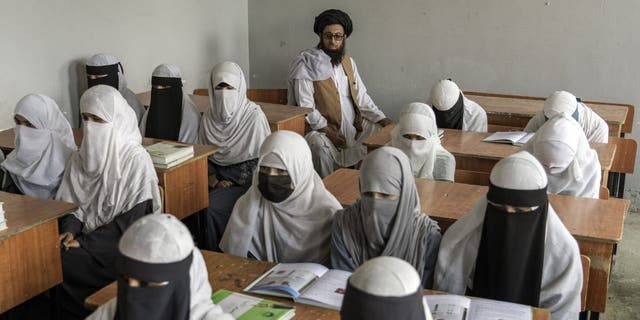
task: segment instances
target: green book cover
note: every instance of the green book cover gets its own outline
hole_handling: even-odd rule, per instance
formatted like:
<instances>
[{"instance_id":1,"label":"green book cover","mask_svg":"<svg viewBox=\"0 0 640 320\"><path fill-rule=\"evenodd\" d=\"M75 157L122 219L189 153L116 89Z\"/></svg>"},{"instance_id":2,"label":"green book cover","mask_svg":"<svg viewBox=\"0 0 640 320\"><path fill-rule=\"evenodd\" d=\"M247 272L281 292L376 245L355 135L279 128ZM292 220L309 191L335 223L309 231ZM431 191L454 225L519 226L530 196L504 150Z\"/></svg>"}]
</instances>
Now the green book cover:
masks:
<instances>
[{"instance_id":1,"label":"green book cover","mask_svg":"<svg viewBox=\"0 0 640 320\"><path fill-rule=\"evenodd\" d=\"M227 290L221 289L212 294L212 299L215 304L221 307L224 311L233 315L238 320L258 320L262 319L269 320L284 320L291 319L295 313L293 306L286 304L251 296L233 292Z\"/></svg>"}]
</instances>

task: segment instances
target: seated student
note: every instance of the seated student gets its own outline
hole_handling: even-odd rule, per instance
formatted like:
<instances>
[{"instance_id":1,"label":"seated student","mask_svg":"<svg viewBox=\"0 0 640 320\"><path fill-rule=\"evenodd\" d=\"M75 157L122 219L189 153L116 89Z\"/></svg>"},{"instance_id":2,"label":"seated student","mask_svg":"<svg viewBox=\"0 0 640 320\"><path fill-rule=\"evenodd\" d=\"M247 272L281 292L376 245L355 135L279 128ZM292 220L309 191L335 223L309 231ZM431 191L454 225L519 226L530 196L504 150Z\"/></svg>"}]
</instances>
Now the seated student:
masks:
<instances>
[{"instance_id":1,"label":"seated student","mask_svg":"<svg viewBox=\"0 0 640 320\"><path fill-rule=\"evenodd\" d=\"M54 197L60 183L68 159L77 148L75 144L72 131L69 123L54 100L44 95L38 94L29 94L22 98L15 107L15 143L16 147L7 157L6 161L2 162L1 167L6 171L5 180L2 187L4 191L23 194L40 198L49 199Z\"/></svg>"},{"instance_id":2,"label":"seated student","mask_svg":"<svg viewBox=\"0 0 640 320\"><path fill-rule=\"evenodd\" d=\"M412 265L401 259L394 257L381 256L364 262L349 278L340 313L342 320L393 320L397 319L412 320L431 320L432 316L428 306L423 298L423 290L420 277Z\"/></svg>"},{"instance_id":3,"label":"seated student","mask_svg":"<svg viewBox=\"0 0 640 320\"><path fill-rule=\"evenodd\" d=\"M485 110L479 105L473 101L465 97L463 93L453 81L448 80L441 80L432 87L431 92L431 104L436 117L437 127L464 130L464 131L487 132L487 116Z\"/></svg>"},{"instance_id":4,"label":"seated student","mask_svg":"<svg viewBox=\"0 0 640 320\"><path fill-rule=\"evenodd\" d=\"M436 270L434 288L456 294L464 294L546 308L550 310L552 319L577 319L581 304L582 268L578 245L548 202L546 190L547 178L543 168L533 156L524 150L500 160L494 167L490 176L489 192L477 202L473 209L450 227L444 235L441 243Z\"/></svg>"},{"instance_id":5,"label":"seated student","mask_svg":"<svg viewBox=\"0 0 640 320\"><path fill-rule=\"evenodd\" d=\"M212 70L208 86L211 106L203 115L200 127L200 143L218 145L218 151L209 157L209 175L215 174L218 182L209 195L210 206L203 217L205 228L201 248L211 250L219 250L219 243L237 199L247 191L251 184L251 178L258 161L260 147L270 132L268 121L261 108L246 97L246 83L244 75L238 64L231 62L223 62L216 65Z\"/></svg>"},{"instance_id":6,"label":"seated student","mask_svg":"<svg viewBox=\"0 0 640 320\"><path fill-rule=\"evenodd\" d=\"M579 124L569 115L562 113L544 123L530 141L522 147L538 159L546 171L548 180L547 193L568 195L579 197L599 198L599 194L601 182L601 168L597 152L591 148Z\"/></svg>"},{"instance_id":7,"label":"seated student","mask_svg":"<svg viewBox=\"0 0 640 320\"><path fill-rule=\"evenodd\" d=\"M430 288L433 280L433 274L441 236L438 224L421 211L419 199L408 158L398 148L382 147L367 155L360 170L360 178L359 182L361 197L356 203L336 213L331 233L331 256L333 268L352 271L369 259L380 256L394 256L411 263L420 275L424 288Z\"/></svg>"},{"instance_id":8,"label":"seated student","mask_svg":"<svg viewBox=\"0 0 640 320\"><path fill-rule=\"evenodd\" d=\"M140 122L140 131L144 137L148 137L194 144L198 143L198 132L201 116L195 105L187 95L183 93L182 89L183 85L180 69L173 65L161 64L154 69L151 82L152 84L150 106L145 112Z\"/></svg>"},{"instance_id":9,"label":"seated student","mask_svg":"<svg viewBox=\"0 0 640 320\"><path fill-rule=\"evenodd\" d=\"M209 283L206 265L201 253L194 245L191 235L185 225L170 214L153 214L140 218L125 231L119 242L116 268L118 285L117 297L103 305L86 319L92 320L109 319L185 319L201 319L232 320L233 317L214 304L211 299L212 290Z\"/></svg>"},{"instance_id":10,"label":"seated student","mask_svg":"<svg viewBox=\"0 0 640 320\"><path fill-rule=\"evenodd\" d=\"M64 319L75 319L85 317L88 313L84 307L84 299L97 290L115 280L115 263L118 241L125 229L136 220L146 214L158 212L160 207L158 180L150 157L141 144L141 137L133 111L116 89L105 85L98 85L87 90L80 99L80 111L84 120L83 139L79 152L72 154L55 199L78 204L80 208L62 221L60 239L63 248L62 257L63 282L61 286L61 297Z\"/></svg>"},{"instance_id":11,"label":"seated student","mask_svg":"<svg viewBox=\"0 0 640 320\"><path fill-rule=\"evenodd\" d=\"M549 96L545 101L543 111L530 119L523 131L530 132L535 132L549 119L560 113L564 113L574 118L581 126L589 142L595 142L608 143L609 127L605 120L588 107L572 94L566 91L556 91Z\"/></svg>"},{"instance_id":12,"label":"seated student","mask_svg":"<svg viewBox=\"0 0 640 320\"><path fill-rule=\"evenodd\" d=\"M298 134L290 131L276 131L267 138L260 150L259 170L253 174L253 183L247 193L240 198L234 208L220 246L225 253L272 262L312 262L329 265L329 247L331 223L334 213L342 207L334 196L326 190L322 180L314 170L311 159L311 152L304 138Z\"/></svg>"},{"instance_id":13,"label":"seated student","mask_svg":"<svg viewBox=\"0 0 640 320\"><path fill-rule=\"evenodd\" d=\"M89 88L99 84L108 85L118 90L135 113L136 117L136 123L139 122L144 112L144 108L135 95L131 90L127 88L127 83L124 74L123 66L119 60L113 56L103 53L92 56L87 62L85 68L87 75L87 83Z\"/></svg>"},{"instance_id":14,"label":"seated student","mask_svg":"<svg viewBox=\"0 0 640 320\"><path fill-rule=\"evenodd\" d=\"M434 113L429 106L423 103L414 102L405 106L401 114L398 124L391 132L391 146L398 148L404 152L408 157L410 161L413 175L418 178L441 180L453 182L455 173L455 160L454 156L441 146L440 139L436 125Z\"/></svg>"}]
</instances>

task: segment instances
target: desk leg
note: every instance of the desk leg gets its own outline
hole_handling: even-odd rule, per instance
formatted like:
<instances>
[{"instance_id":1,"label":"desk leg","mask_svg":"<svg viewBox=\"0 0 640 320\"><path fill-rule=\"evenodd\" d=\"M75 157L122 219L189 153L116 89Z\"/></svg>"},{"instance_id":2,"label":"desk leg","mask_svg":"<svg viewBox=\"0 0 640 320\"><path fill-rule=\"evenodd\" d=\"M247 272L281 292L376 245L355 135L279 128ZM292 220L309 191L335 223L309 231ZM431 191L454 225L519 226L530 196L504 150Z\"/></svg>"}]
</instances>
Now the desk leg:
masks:
<instances>
[{"instance_id":1,"label":"desk leg","mask_svg":"<svg viewBox=\"0 0 640 320\"><path fill-rule=\"evenodd\" d=\"M594 242L587 240L578 240L581 254L587 255L591 260L591 265L589 279L589 285L587 295L587 301L586 310L591 311L593 318L593 313L605 312L608 293L608 287L613 251L613 244L609 243Z\"/></svg>"},{"instance_id":2,"label":"desk leg","mask_svg":"<svg viewBox=\"0 0 640 320\"><path fill-rule=\"evenodd\" d=\"M0 314L61 283L62 279L62 269L58 233L58 223L56 219L0 241Z\"/></svg>"}]
</instances>

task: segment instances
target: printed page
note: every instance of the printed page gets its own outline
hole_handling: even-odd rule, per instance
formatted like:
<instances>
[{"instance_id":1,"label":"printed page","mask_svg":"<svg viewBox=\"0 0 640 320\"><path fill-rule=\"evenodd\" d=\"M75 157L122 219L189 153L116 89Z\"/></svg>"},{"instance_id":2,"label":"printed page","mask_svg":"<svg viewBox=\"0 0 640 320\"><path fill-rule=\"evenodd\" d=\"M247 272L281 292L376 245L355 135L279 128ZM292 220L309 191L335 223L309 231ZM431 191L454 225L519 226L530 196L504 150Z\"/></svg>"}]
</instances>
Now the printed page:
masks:
<instances>
[{"instance_id":1,"label":"printed page","mask_svg":"<svg viewBox=\"0 0 640 320\"><path fill-rule=\"evenodd\" d=\"M292 297L297 298L304 287L305 287L327 272L327 268L319 264L309 263L282 263L284 264L279 264L270 270L268 274L261 279L250 288L250 291L262 291L274 289L278 290L282 290L289 293Z\"/></svg>"},{"instance_id":2,"label":"printed page","mask_svg":"<svg viewBox=\"0 0 640 320\"><path fill-rule=\"evenodd\" d=\"M317 280L307 288L305 290L300 297L299 302L307 303L307 301L313 304L319 303L322 305L338 310L341 308L342 303L347 284L347 280L351 274L350 272L339 270L330 270Z\"/></svg>"},{"instance_id":3,"label":"printed page","mask_svg":"<svg viewBox=\"0 0 640 320\"><path fill-rule=\"evenodd\" d=\"M471 301L470 299L462 296L452 295L426 295L424 297L429 307L432 314L433 320L463 320L467 319L467 313L468 313Z\"/></svg>"},{"instance_id":4,"label":"printed page","mask_svg":"<svg viewBox=\"0 0 640 320\"><path fill-rule=\"evenodd\" d=\"M511 132L496 132L489 136L483 139L483 141L488 142L498 142L515 143L522 138L527 135L527 133L520 131L515 131Z\"/></svg>"},{"instance_id":5,"label":"printed page","mask_svg":"<svg viewBox=\"0 0 640 320\"><path fill-rule=\"evenodd\" d=\"M485 299L472 299L471 306L470 315L469 319L476 320L491 320L495 319L514 320L532 320L532 308L529 306L518 304L500 301Z\"/></svg>"}]
</instances>

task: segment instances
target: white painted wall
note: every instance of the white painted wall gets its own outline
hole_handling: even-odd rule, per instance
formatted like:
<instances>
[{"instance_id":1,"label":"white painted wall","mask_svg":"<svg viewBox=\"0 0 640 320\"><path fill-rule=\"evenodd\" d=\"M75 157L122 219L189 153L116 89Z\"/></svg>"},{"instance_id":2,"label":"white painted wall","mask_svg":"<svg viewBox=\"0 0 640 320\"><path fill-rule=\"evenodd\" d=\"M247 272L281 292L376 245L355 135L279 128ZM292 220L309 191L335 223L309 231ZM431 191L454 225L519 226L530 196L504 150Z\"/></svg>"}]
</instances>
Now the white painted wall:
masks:
<instances>
[{"instance_id":1,"label":"white painted wall","mask_svg":"<svg viewBox=\"0 0 640 320\"><path fill-rule=\"evenodd\" d=\"M426 100L431 86L440 78L453 78L465 90L537 96L546 96L557 89L565 89L584 99L602 101L631 103L640 108L640 61L638 57L640 50L640 2L629 0L614 1L600 0L518 0L514 1L494 0L407 0L399 1L377 0L325 0L307 1L285 0L249 0L249 40L251 71L251 88L285 88L289 61L301 50L315 45L318 39L312 30L314 17L326 8L338 8L348 12L354 21L354 32L347 42L347 50L354 58L372 98L392 118L396 117L401 107L408 102ZM640 179L638 174L627 178L627 186L638 190ZM633 138L640 135L640 115L636 115Z\"/></svg>"},{"instance_id":2,"label":"white painted wall","mask_svg":"<svg viewBox=\"0 0 640 320\"><path fill-rule=\"evenodd\" d=\"M77 112L79 97L86 87L84 63L94 53L104 52L112 54L121 59L129 86L134 92L149 91L152 70L160 63L177 64L182 70L186 91L205 86L207 75L214 64L227 59L238 62L245 71L249 69L247 10L247 0L224 1L220 0L138 0L134 1L118 0L103 1L89 0L58 0L48 1L26 0L0 0L0 65L2 72L0 79L0 128L13 127L12 115L15 104L25 93L38 92L51 96L63 109L73 124L78 118Z\"/></svg>"}]
</instances>

